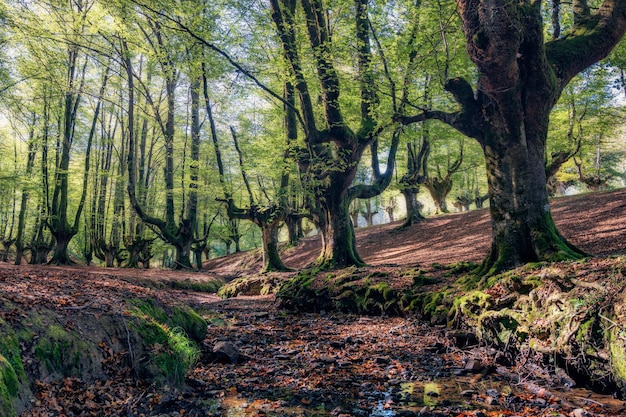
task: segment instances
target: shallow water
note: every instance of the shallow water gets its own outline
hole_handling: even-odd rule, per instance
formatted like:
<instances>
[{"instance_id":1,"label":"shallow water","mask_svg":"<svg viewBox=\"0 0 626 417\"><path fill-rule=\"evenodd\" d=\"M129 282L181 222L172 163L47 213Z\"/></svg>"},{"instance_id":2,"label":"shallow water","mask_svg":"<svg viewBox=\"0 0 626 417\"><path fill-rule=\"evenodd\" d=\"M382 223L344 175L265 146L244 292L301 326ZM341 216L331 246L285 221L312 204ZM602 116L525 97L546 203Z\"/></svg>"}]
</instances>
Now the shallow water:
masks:
<instances>
[{"instance_id":1,"label":"shallow water","mask_svg":"<svg viewBox=\"0 0 626 417\"><path fill-rule=\"evenodd\" d=\"M563 391L549 390L532 393L520 386L511 385L496 378L487 377L478 381L468 376L441 378L435 381L405 381L386 392L380 392L380 399L370 412L369 417L394 417L398 410L411 410L416 412L426 407L433 409L452 407L465 410L484 409L509 409L513 411L517 408L521 409L525 406L548 406L552 403L557 403L566 408L580 408L599 407L607 413L625 409L626 403L609 395L603 395L581 388L568 389ZM298 417L329 417L332 411L314 404L297 406L284 406L281 401L258 400L250 400L233 395L229 395L222 400L221 407L223 417L289 416Z\"/></svg>"}]
</instances>

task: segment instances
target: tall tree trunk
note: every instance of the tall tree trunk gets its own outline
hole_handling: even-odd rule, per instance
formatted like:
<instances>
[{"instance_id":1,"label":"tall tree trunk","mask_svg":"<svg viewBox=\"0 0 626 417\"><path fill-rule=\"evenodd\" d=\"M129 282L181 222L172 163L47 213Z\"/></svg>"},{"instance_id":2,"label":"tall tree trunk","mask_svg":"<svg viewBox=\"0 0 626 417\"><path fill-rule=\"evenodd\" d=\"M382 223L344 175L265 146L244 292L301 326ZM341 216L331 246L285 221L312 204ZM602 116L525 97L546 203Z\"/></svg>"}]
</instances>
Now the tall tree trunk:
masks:
<instances>
[{"instance_id":1,"label":"tall tree trunk","mask_svg":"<svg viewBox=\"0 0 626 417\"><path fill-rule=\"evenodd\" d=\"M24 236L26 220L26 214L28 207L29 192L27 187L23 187L22 192L18 221L18 226L15 244L16 248L16 252L15 265L20 265L21 263L25 247L24 242ZM33 119L29 133L28 146L28 153L26 169L26 178L30 179L33 170L36 152L34 137L35 117L33 114Z\"/></svg>"},{"instance_id":2,"label":"tall tree trunk","mask_svg":"<svg viewBox=\"0 0 626 417\"><path fill-rule=\"evenodd\" d=\"M166 102L167 113L165 119L162 118L158 104L153 101L149 91L145 91L145 98L154 110L155 117L165 140L165 168L164 172L165 192L165 221L149 214L138 198L137 187L137 148L134 125L135 124L134 103L135 92L133 63L126 42L122 41L123 64L126 71L128 87L128 108L127 115L129 128L127 131L129 148L127 162L129 175L128 184L128 192L131 204L142 221L153 225L159 232L160 237L175 248L176 252L174 265L176 269L186 268L191 269L191 243L193 239L193 231L187 235L186 231L191 222L188 218L181 220L177 226L175 219L174 192L174 174L175 170L174 156L175 118L175 94L177 85L178 75L171 53L166 49L161 24L156 21L150 21L156 43L151 42L156 54L160 56L160 64L165 78Z\"/></svg>"},{"instance_id":3,"label":"tall tree trunk","mask_svg":"<svg viewBox=\"0 0 626 417\"><path fill-rule=\"evenodd\" d=\"M626 0L605 0L593 16L584 1L576 4L585 10L575 10L574 27L569 35L545 43L541 8L542 2L527 3L511 2L504 4L474 0L457 0L467 42L467 49L480 74L475 95L467 81L458 78L447 81L446 88L461 106L461 110L455 113L429 111L415 117L403 118L404 122L420 121L429 118L442 120L466 134L477 139L483 148L486 162L492 223L492 243L490 252L478 272L488 275L529 262L582 257L584 253L572 245L560 235L552 219L546 188L546 168L545 153L549 115L565 86L575 75L606 56L622 37L626 29Z\"/></svg>"},{"instance_id":4,"label":"tall tree trunk","mask_svg":"<svg viewBox=\"0 0 626 417\"><path fill-rule=\"evenodd\" d=\"M321 203L324 218L320 225L320 229L322 236L322 251L318 259L317 263L324 268L329 268L342 267L352 265L361 266L365 265L356 248L356 241L353 227L349 212L349 207L352 200L345 195L345 192L332 195L329 191Z\"/></svg>"},{"instance_id":5,"label":"tall tree trunk","mask_svg":"<svg viewBox=\"0 0 626 417\"><path fill-rule=\"evenodd\" d=\"M53 195L51 215L48 224L51 234L55 237L56 243L50 263L60 265L67 265L73 263L68 254L68 246L70 241L78 232L79 224L86 199L90 167L91 145L95 135L98 118L109 75L109 67L105 68L102 82L93 116L91 127L87 139L81 197L76 209L73 222L69 221L68 205L69 191L69 173L71 150L75 133L76 122L81 95L74 90L80 91L83 87L87 64L87 57L81 70L81 77L80 86L76 85L76 75L78 60L78 47L74 46L70 50L70 54L67 90L65 94L63 129L63 137L59 162L55 176L55 187Z\"/></svg>"}]
</instances>

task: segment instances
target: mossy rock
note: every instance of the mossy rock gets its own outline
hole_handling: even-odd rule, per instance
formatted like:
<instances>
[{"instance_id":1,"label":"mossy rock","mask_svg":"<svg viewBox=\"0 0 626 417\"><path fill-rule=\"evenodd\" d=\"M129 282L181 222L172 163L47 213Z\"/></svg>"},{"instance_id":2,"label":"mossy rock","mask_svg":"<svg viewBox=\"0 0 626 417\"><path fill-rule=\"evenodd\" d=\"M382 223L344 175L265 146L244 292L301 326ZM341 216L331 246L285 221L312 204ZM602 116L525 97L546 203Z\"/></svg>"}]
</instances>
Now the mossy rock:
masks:
<instances>
[{"instance_id":1,"label":"mossy rock","mask_svg":"<svg viewBox=\"0 0 626 417\"><path fill-rule=\"evenodd\" d=\"M4 356L0 355L0 417L10 417L17 416L17 410L16 412L18 394L20 390L20 384L14 368Z\"/></svg>"},{"instance_id":2,"label":"mossy rock","mask_svg":"<svg viewBox=\"0 0 626 417\"><path fill-rule=\"evenodd\" d=\"M328 287L317 289L312 286L317 270L315 270L301 272L281 285L276 294L276 298L279 308L293 311L308 312L317 312L330 309L332 304Z\"/></svg>"},{"instance_id":3,"label":"mossy rock","mask_svg":"<svg viewBox=\"0 0 626 417\"><path fill-rule=\"evenodd\" d=\"M519 313L508 309L504 309L499 311L488 311L481 315L477 324L477 334L481 340L493 345L503 347L509 345L513 338L522 341L526 339L528 334L521 330Z\"/></svg>"},{"instance_id":4,"label":"mossy rock","mask_svg":"<svg viewBox=\"0 0 626 417\"><path fill-rule=\"evenodd\" d=\"M277 293L284 279L271 274L263 274L261 275L249 276L237 278L223 285L216 293L222 298L232 298L241 295L251 296L256 295L265 295Z\"/></svg>"},{"instance_id":5,"label":"mossy rock","mask_svg":"<svg viewBox=\"0 0 626 417\"><path fill-rule=\"evenodd\" d=\"M177 386L182 385L186 372L199 360L200 352L197 342L203 340L207 333L207 324L204 319L188 306L182 305L166 308L153 299L136 299L129 302L135 308L130 312L134 319L129 326L137 346L133 365L141 378L160 384L171 383Z\"/></svg>"},{"instance_id":6,"label":"mossy rock","mask_svg":"<svg viewBox=\"0 0 626 417\"><path fill-rule=\"evenodd\" d=\"M159 384L165 384L169 383L179 386L183 384L186 373L198 360L200 351L196 343L188 338L185 332L180 328L171 328L148 317L137 318L129 327L134 336L133 339L142 343L137 345L134 366L140 378Z\"/></svg>"},{"instance_id":7,"label":"mossy rock","mask_svg":"<svg viewBox=\"0 0 626 417\"><path fill-rule=\"evenodd\" d=\"M383 281L374 285L362 286L358 284L342 286L339 294L332 297L333 306L339 311L353 313L371 315L380 315L384 314L391 315L402 315L403 311L401 304L400 294Z\"/></svg>"},{"instance_id":8,"label":"mossy rock","mask_svg":"<svg viewBox=\"0 0 626 417\"><path fill-rule=\"evenodd\" d=\"M453 299L452 307L449 313L450 321L454 323L461 322L467 322L467 324L476 324L480 315L491 307L491 295L481 291L476 290L463 294Z\"/></svg>"},{"instance_id":9,"label":"mossy rock","mask_svg":"<svg viewBox=\"0 0 626 417\"><path fill-rule=\"evenodd\" d=\"M45 334L41 335L36 342L34 348L35 356L41 363L49 375L65 377L73 376L76 377L82 377L85 373L90 374L95 365L93 360L93 356L84 353L97 350L93 343L84 339L79 333L68 331L57 325L50 325Z\"/></svg>"}]
</instances>

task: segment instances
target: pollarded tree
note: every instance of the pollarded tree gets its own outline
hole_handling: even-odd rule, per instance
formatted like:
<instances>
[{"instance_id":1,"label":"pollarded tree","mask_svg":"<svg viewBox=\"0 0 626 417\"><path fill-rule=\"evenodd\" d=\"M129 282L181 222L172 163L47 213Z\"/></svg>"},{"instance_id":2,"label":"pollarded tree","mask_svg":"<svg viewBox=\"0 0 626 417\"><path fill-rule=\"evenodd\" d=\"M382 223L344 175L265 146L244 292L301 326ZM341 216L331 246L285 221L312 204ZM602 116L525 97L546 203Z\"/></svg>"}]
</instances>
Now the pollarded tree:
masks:
<instances>
[{"instance_id":1,"label":"pollarded tree","mask_svg":"<svg viewBox=\"0 0 626 417\"><path fill-rule=\"evenodd\" d=\"M198 62L188 48L184 48L180 38L164 24L159 12L143 13L144 20L137 19L135 28L143 33L145 42L150 46L149 51L142 51L152 56L160 69L160 78L163 83L163 90L157 96L164 96L164 103L159 100L152 90L153 86L146 85L134 70L133 54L138 52L129 50L129 42L122 40L121 53L128 80L128 140L129 144L128 161L129 180L128 188L131 205L144 223L151 224L162 240L174 246L176 252L174 265L176 269L192 269L191 256L197 219L197 201L200 136L201 123L199 118L200 94L200 75L197 66ZM152 112L163 139L165 165L164 170L165 202L164 219L160 218L141 201L137 188L140 184L137 177L138 153L137 133L132 129L135 125L134 98L138 86ZM191 115L190 137L188 165L181 170L181 199L176 198L177 161L175 152L177 141L177 97L184 75L179 67L181 59L188 58L189 68L188 80L190 87ZM175 207L178 200L182 207Z\"/></svg>"},{"instance_id":2,"label":"pollarded tree","mask_svg":"<svg viewBox=\"0 0 626 417\"><path fill-rule=\"evenodd\" d=\"M56 163L50 198L45 203L48 207L48 216L44 220L54 239L54 250L51 262L57 264L66 264L71 263L68 253L68 246L71 240L78 232L78 227L85 201L89 167L90 148L94 134L93 129L86 135L84 172L82 184L82 192L76 205L71 201L70 174L72 157L76 152L75 145L83 135L82 118L87 95L88 79L94 63L93 58L87 55L87 50L95 47L94 43L86 38L88 24L95 2L92 0L81 0L66 4L50 2L45 2L11 5L13 18L12 25L21 49L20 54L29 54L34 62L41 68L38 78L53 89L53 97L59 98L56 131ZM97 106L92 119L86 119L95 121L98 117ZM91 92L91 96L98 97L98 92ZM102 84L106 85L106 75Z\"/></svg>"},{"instance_id":3,"label":"pollarded tree","mask_svg":"<svg viewBox=\"0 0 626 417\"><path fill-rule=\"evenodd\" d=\"M329 12L320 0L302 0L301 7L309 45L305 47L298 40L298 12L296 0L271 0L272 15L282 47L289 75L299 96L300 119L304 133L305 147L299 150L297 158L303 184L311 195L308 209L321 231L323 246L318 263L329 268L364 264L357 251L353 227L349 212L350 203L356 198L367 199L377 196L389 185L394 167L401 129L393 132L387 154L386 171L381 172L378 156L378 148L382 130L378 117L379 105L378 85L383 80L377 79L373 66L375 55L371 44L375 43L381 55L380 62L391 88L392 106L395 110L404 106L406 102L397 103L395 87L378 39L374 36L369 16L371 4L366 0L353 1L355 30L354 55L357 67L354 75L358 83L354 88L359 96L357 115L348 115L349 105L340 99L340 93L346 89L347 81L336 67L337 58L332 55L341 48L335 43L328 20ZM368 148L371 156L372 183L353 185L360 161ZM319 90L321 109L316 108L312 96ZM350 119L357 121L356 130L351 127ZM306 62L313 62L313 68L304 67ZM309 74L315 72L317 79L313 81Z\"/></svg>"},{"instance_id":4,"label":"pollarded tree","mask_svg":"<svg viewBox=\"0 0 626 417\"><path fill-rule=\"evenodd\" d=\"M482 147L486 161L492 222L492 243L490 252L477 273L490 274L532 261L581 257L585 254L566 240L556 228L550 210L546 188L545 152L550 113L565 87L577 74L605 57L620 40L626 30L626 0L605 0L593 14L586 0L573 1L574 24L561 37L547 42L544 38L544 25L541 8L545 2L538 0L511 1L507 0L457 0L470 57L478 69L479 76L475 92L465 79L455 78L448 81L446 87L460 105L460 110L453 113L433 111L410 117L400 117L401 122L408 123L431 118L439 119L478 141Z\"/></svg>"}]
</instances>

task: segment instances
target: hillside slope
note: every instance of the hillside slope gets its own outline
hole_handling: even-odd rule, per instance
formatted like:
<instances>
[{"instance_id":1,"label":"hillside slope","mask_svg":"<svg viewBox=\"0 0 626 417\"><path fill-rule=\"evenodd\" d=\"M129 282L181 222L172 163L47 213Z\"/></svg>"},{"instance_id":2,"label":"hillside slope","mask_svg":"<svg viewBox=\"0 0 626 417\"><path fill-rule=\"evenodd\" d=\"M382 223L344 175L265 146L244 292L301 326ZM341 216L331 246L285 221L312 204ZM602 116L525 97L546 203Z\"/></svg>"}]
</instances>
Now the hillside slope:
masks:
<instances>
[{"instance_id":1,"label":"hillside slope","mask_svg":"<svg viewBox=\"0 0 626 417\"><path fill-rule=\"evenodd\" d=\"M462 261L477 262L486 256L489 249L491 232L488 208L468 212L448 214L429 218L417 225L403 230L398 230L399 222L357 229L356 234L358 250L363 259L372 266L407 266L456 263ZM552 202L553 215L561 233L573 243L592 255L626 254L626 188L613 191L556 198ZM258 250L225 256L208 261L205 266L209 271L226 276L239 276L256 273L261 268L261 256ZM318 236L302 240L298 246L283 251L283 261L289 268L302 269L315 260L321 248L321 241Z\"/></svg>"}]
</instances>

